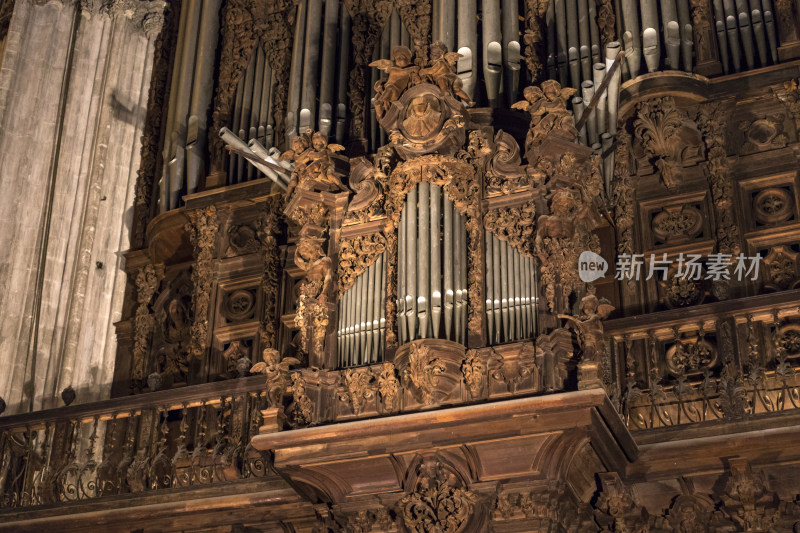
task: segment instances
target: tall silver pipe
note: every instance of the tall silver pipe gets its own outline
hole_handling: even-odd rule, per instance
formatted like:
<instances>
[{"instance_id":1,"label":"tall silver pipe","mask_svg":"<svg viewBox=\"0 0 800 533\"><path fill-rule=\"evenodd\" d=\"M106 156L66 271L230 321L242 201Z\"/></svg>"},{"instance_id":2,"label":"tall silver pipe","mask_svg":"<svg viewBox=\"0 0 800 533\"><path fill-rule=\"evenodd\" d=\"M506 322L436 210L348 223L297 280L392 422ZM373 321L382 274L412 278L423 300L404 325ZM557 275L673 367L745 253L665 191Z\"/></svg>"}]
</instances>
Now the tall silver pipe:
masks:
<instances>
[{"instance_id":1,"label":"tall silver pipe","mask_svg":"<svg viewBox=\"0 0 800 533\"><path fill-rule=\"evenodd\" d=\"M432 42L441 41L441 11L442 9L441 4L442 0L432 0L431 3L431 34Z\"/></svg>"},{"instance_id":2,"label":"tall silver pipe","mask_svg":"<svg viewBox=\"0 0 800 533\"><path fill-rule=\"evenodd\" d=\"M461 319L462 295L460 280L460 260L463 243L461 239L461 225L460 214L454 205L452 218L453 228L453 276L454 298L453 318L454 330L454 338L455 342L461 342L461 338L460 334L462 327Z\"/></svg>"},{"instance_id":3,"label":"tall silver pipe","mask_svg":"<svg viewBox=\"0 0 800 533\"><path fill-rule=\"evenodd\" d=\"M532 333L531 329L532 315L530 292L531 283L530 272L530 258L526 256L522 256L522 265L524 282L523 287L524 295L525 317L525 326L523 329L524 338L529 338Z\"/></svg>"},{"instance_id":4,"label":"tall silver pipe","mask_svg":"<svg viewBox=\"0 0 800 533\"><path fill-rule=\"evenodd\" d=\"M266 99L267 105L266 110L267 108L266 124L264 136L264 145L269 148L274 148L274 116L272 112L274 91L276 85L275 78L275 71L270 68L269 71L269 92Z\"/></svg>"},{"instance_id":5,"label":"tall silver pipe","mask_svg":"<svg viewBox=\"0 0 800 533\"><path fill-rule=\"evenodd\" d=\"M485 238L485 247L486 297L485 303L487 331L490 344L494 338L494 318L493 314L494 280L494 272L492 266L493 249L492 248L493 243L492 234L489 230L484 230Z\"/></svg>"},{"instance_id":6,"label":"tall silver pipe","mask_svg":"<svg viewBox=\"0 0 800 533\"><path fill-rule=\"evenodd\" d=\"M377 362L379 355L379 347L381 343L380 324L380 319L383 314L382 299L385 289L385 284L383 280L383 262L384 254L381 254L372 267L375 271L376 283L376 292L372 295L373 307L373 331L374 329L372 356L372 362Z\"/></svg>"},{"instance_id":7,"label":"tall silver pipe","mask_svg":"<svg viewBox=\"0 0 800 533\"><path fill-rule=\"evenodd\" d=\"M506 96L506 100L509 105L516 102L518 93L521 55L520 53L519 30L519 13L517 0L502 0L502 33L505 89Z\"/></svg>"},{"instance_id":8,"label":"tall silver pipe","mask_svg":"<svg viewBox=\"0 0 800 533\"><path fill-rule=\"evenodd\" d=\"M356 360L356 364L362 364L365 358L367 344L368 324L368 320L369 282L368 271L366 271L359 277L360 281L359 297L358 302L360 334L359 333L358 356Z\"/></svg>"},{"instance_id":9,"label":"tall silver pipe","mask_svg":"<svg viewBox=\"0 0 800 533\"><path fill-rule=\"evenodd\" d=\"M601 145L604 154L608 154L603 158L603 170L605 186L606 198L610 200L612 197L612 184L614 167L613 150L611 150L614 142L614 136L608 133L603 133L601 136Z\"/></svg>"},{"instance_id":10,"label":"tall silver pipe","mask_svg":"<svg viewBox=\"0 0 800 533\"><path fill-rule=\"evenodd\" d=\"M501 284L501 305L503 329L503 339L507 341L510 339L510 325L509 302L509 281L508 277L509 273L507 242L503 239L500 243L500 262Z\"/></svg>"},{"instance_id":11,"label":"tall silver pipe","mask_svg":"<svg viewBox=\"0 0 800 533\"><path fill-rule=\"evenodd\" d=\"M214 65L219 31L219 12L221 0L207 0L202 3L202 8L195 62L194 80L190 107L186 142L187 150L187 189L188 193L196 192L199 182L205 171L205 154L208 136L207 125L207 112L212 99Z\"/></svg>"},{"instance_id":12,"label":"tall silver pipe","mask_svg":"<svg viewBox=\"0 0 800 533\"><path fill-rule=\"evenodd\" d=\"M601 94L597 104L595 116L596 116L597 130L598 135L606 132L608 125L607 107L608 91L604 90ZM593 68L594 82L594 87L599 88L604 81L606 70L605 63L596 63Z\"/></svg>"},{"instance_id":13,"label":"tall silver pipe","mask_svg":"<svg viewBox=\"0 0 800 533\"><path fill-rule=\"evenodd\" d=\"M680 31L681 47L681 55L683 66L683 70L687 72L691 72L693 63L693 29L688 0L677 0L677 6L678 22Z\"/></svg>"},{"instance_id":14,"label":"tall silver pipe","mask_svg":"<svg viewBox=\"0 0 800 533\"><path fill-rule=\"evenodd\" d=\"M596 143L598 138L597 123L597 114L596 110L592 110L586 122L587 135L589 143L592 144ZM584 81L581 86L582 90L582 97L585 104L587 107L594 95L594 83L591 81Z\"/></svg>"},{"instance_id":15,"label":"tall silver pipe","mask_svg":"<svg viewBox=\"0 0 800 533\"><path fill-rule=\"evenodd\" d=\"M283 188L285 191L290 180L291 170L288 173L280 172L273 168L266 165L258 165L254 162L251 162L253 166L256 170L260 171L269 177L274 181L278 180L283 184ZM248 144L248 146L253 153L267 162L272 164L281 168L280 162L271 156L269 151L254 138Z\"/></svg>"},{"instance_id":16,"label":"tall silver pipe","mask_svg":"<svg viewBox=\"0 0 800 533\"><path fill-rule=\"evenodd\" d=\"M737 17L733 0L723 0L723 4L725 20L725 26L727 34L728 42L730 49L733 67L736 72L741 71L741 61L740 52L739 33L737 25Z\"/></svg>"},{"instance_id":17,"label":"tall silver pipe","mask_svg":"<svg viewBox=\"0 0 800 533\"><path fill-rule=\"evenodd\" d=\"M299 129L300 133L312 128L315 122L316 111L315 107L317 95L319 61L320 55L320 28L323 17L322 6L322 0L308 0L308 11L306 21L305 45L303 59L303 76L299 122Z\"/></svg>"},{"instance_id":18,"label":"tall silver pipe","mask_svg":"<svg viewBox=\"0 0 800 533\"><path fill-rule=\"evenodd\" d=\"M500 0L484 0L482 4L483 26L483 59L484 81L490 106L496 108L499 104L498 100L501 92L502 56L500 9Z\"/></svg>"},{"instance_id":19,"label":"tall silver pipe","mask_svg":"<svg viewBox=\"0 0 800 533\"><path fill-rule=\"evenodd\" d=\"M616 133L619 97L619 91L621 76L621 69L617 68L610 80L607 90L607 112L608 118L607 131L612 134ZM615 41L607 44L605 52L606 73L610 72L612 66L619 54L621 46L619 42Z\"/></svg>"},{"instance_id":20,"label":"tall silver pipe","mask_svg":"<svg viewBox=\"0 0 800 533\"><path fill-rule=\"evenodd\" d=\"M568 47L567 52L570 76L570 85L577 88L581 82L580 54L579 50L580 46L578 24L577 0L566 0L566 18L567 40ZM591 76L591 72L587 72L588 75L587 80Z\"/></svg>"},{"instance_id":21,"label":"tall silver pipe","mask_svg":"<svg viewBox=\"0 0 800 533\"><path fill-rule=\"evenodd\" d=\"M753 34L753 30L751 24L748 6L748 0L736 0L735 5L736 3L737 18L741 40L745 54L745 59L748 69L754 68L755 64L755 55Z\"/></svg>"},{"instance_id":22,"label":"tall silver pipe","mask_svg":"<svg viewBox=\"0 0 800 533\"><path fill-rule=\"evenodd\" d=\"M365 271L363 275L368 277L367 284L368 289L366 293L365 303L366 311L365 327L366 331L366 343L364 351L362 355L362 362L366 363L370 361L372 354L373 339L375 334L374 326L375 322L375 301L377 294L374 263Z\"/></svg>"},{"instance_id":23,"label":"tall silver pipe","mask_svg":"<svg viewBox=\"0 0 800 533\"><path fill-rule=\"evenodd\" d=\"M248 134L249 128L250 111L252 106L255 71L255 54L253 54L246 69L243 90L242 106L239 110L240 114L240 119L238 135L241 139L246 139ZM248 168L247 163L244 158L239 157L237 167L238 181L246 181Z\"/></svg>"},{"instance_id":24,"label":"tall silver pipe","mask_svg":"<svg viewBox=\"0 0 800 533\"><path fill-rule=\"evenodd\" d=\"M642 49L645 61L649 72L654 72L658 70L660 58L660 38L658 28L658 6L656 2L651 0L640 0L640 6L642 22Z\"/></svg>"},{"instance_id":25,"label":"tall silver pipe","mask_svg":"<svg viewBox=\"0 0 800 533\"><path fill-rule=\"evenodd\" d=\"M379 333L377 341L377 348L376 355L379 361L383 359L383 350L385 343L385 313L386 281L386 251L379 257L378 269L380 276L380 293L377 299L379 308L378 311L378 321Z\"/></svg>"},{"instance_id":26,"label":"tall silver pipe","mask_svg":"<svg viewBox=\"0 0 800 533\"><path fill-rule=\"evenodd\" d=\"M774 18L774 12L772 2L771 0L762 0L763 12L763 16L772 63L778 63L777 48L777 37Z\"/></svg>"},{"instance_id":27,"label":"tall silver pipe","mask_svg":"<svg viewBox=\"0 0 800 533\"><path fill-rule=\"evenodd\" d=\"M501 267L501 261L500 257L502 248L501 242L496 236L492 235L493 246L492 247L492 266L494 274L493 287L493 302L492 309L493 321L495 325L495 343L501 343L502 327L502 322L501 318L502 312L502 308L501 303L502 299L501 280L502 276Z\"/></svg>"},{"instance_id":28,"label":"tall silver pipe","mask_svg":"<svg viewBox=\"0 0 800 533\"><path fill-rule=\"evenodd\" d=\"M348 365L352 365L356 363L360 344L360 335L359 312L360 310L359 305L361 293L362 277L358 277L351 289L353 293L353 312L352 331L350 349L348 356Z\"/></svg>"},{"instance_id":29,"label":"tall silver pipe","mask_svg":"<svg viewBox=\"0 0 800 533\"><path fill-rule=\"evenodd\" d=\"M555 9L554 2L550 0L545 15L545 28L546 34L548 55L546 61L548 79L559 79L557 59L557 39L556 30Z\"/></svg>"},{"instance_id":30,"label":"tall silver pipe","mask_svg":"<svg viewBox=\"0 0 800 533\"><path fill-rule=\"evenodd\" d=\"M288 146L292 138L300 133L298 129L303 75L303 62L305 42L306 16L308 5L308 0L299 0L297 4L290 72L290 76L287 103L286 126L286 142Z\"/></svg>"},{"instance_id":31,"label":"tall silver pipe","mask_svg":"<svg viewBox=\"0 0 800 533\"><path fill-rule=\"evenodd\" d=\"M264 69L264 82L262 87L261 100L259 111L257 134L257 138L267 147L271 147L272 143L268 143L266 138L267 134L266 130L268 119L270 115L270 99L273 81L272 74L272 70L265 58Z\"/></svg>"},{"instance_id":32,"label":"tall silver pipe","mask_svg":"<svg viewBox=\"0 0 800 533\"><path fill-rule=\"evenodd\" d=\"M407 292L405 267L407 263L407 236L406 232L407 224L407 210L404 208L401 213L400 222L397 229L398 233L398 272L397 311L396 311L398 327L398 332L401 344L405 342L408 338L406 322L406 294Z\"/></svg>"},{"instance_id":33,"label":"tall silver pipe","mask_svg":"<svg viewBox=\"0 0 800 533\"><path fill-rule=\"evenodd\" d=\"M430 220L430 184L426 182L420 182L418 189L419 213L419 237L417 261L418 287L417 303L419 322L419 338L429 338L430 302L430 267L431 243Z\"/></svg>"},{"instance_id":34,"label":"tall silver pipe","mask_svg":"<svg viewBox=\"0 0 800 533\"><path fill-rule=\"evenodd\" d=\"M514 340L518 338L519 327L520 323L519 316L519 302L517 290L517 286L519 278L518 266L518 258L513 246L507 245L506 249L509 272L509 301L510 323L510 340Z\"/></svg>"},{"instance_id":35,"label":"tall silver pipe","mask_svg":"<svg viewBox=\"0 0 800 533\"><path fill-rule=\"evenodd\" d=\"M263 90L264 78L264 71L263 67L264 61L264 55L260 45L257 45L254 51L255 58L253 96L250 111L250 115L247 120L248 128L247 136L243 138L250 140L250 139L257 140L258 121L259 117L261 98ZM255 179L256 171L255 167L250 165L247 172L249 180Z\"/></svg>"},{"instance_id":36,"label":"tall silver pipe","mask_svg":"<svg viewBox=\"0 0 800 533\"><path fill-rule=\"evenodd\" d=\"M467 257L466 253L467 249L466 215L459 215L459 224L461 248L458 253L458 261L460 276L461 304L460 313L460 328L459 332L461 344L466 344L466 333L467 313L468 301L467 278Z\"/></svg>"},{"instance_id":37,"label":"tall silver pipe","mask_svg":"<svg viewBox=\"0 0 800 533\"><path fill-rule=\"evenodd\" d=\"M457 73L462 82L464 91L474 100L474 93L478 77L477 64L478 33L477 28L477 7L476 0L458 0L458 15L457 19L458 27L458 53L462 55L457 64Z\"/></svg>"},{"instance_id":38,"label":"tall silver pipe","mask_svg":"<svg viewBox=\"0 0 800 533\"><path fill-rule=\"evenodd\" d=\"M640 34L639 14L636 0L622 0L622 11L624 31L622 37L623 42L626 53L626 61L631 79L636 78L639 74L641 66L642 41Z\"/></svg>"},{"instance_id":39,"label":"tall silver pipe","mask_svg":"<svg viewBox=\"0 0 800 533\"><path fill-rule=\"evenodd\" d=\"M448 50L454 50L456 33L456 20L457 16L456 5L456 0L441 0L440 28L441 28L439 39L447 46Z\"/></svg>"},{"instance_id":40,"label":"tall silver pipe","mask_svg":"<svg viewBox=\"0 0 800 533\"><path fill-rule=\"evenodd\" d=\"M343 357L345 353L344 347L345 337L346 309L347 293L343 294L338 303L338 308L339 326L337 330L337 338L338 364L340 367L344 365Z\"/></svg>"},{"instance_id":41,"label":"tall silver pipe","mask_svg":"<svg viewBox=\"0 0 800 533\"><path fill-rule=\"evenodd\" d=\"M390 57L391 50L390 43L390 27L385 27L380 37L379 46L380 46L377 59ZM370 111L371 115L375 115L375 119L373 123L373 127L377 133L378 140L378 144L373 146L373 150L377 150L378 147L388 144L388 139L383 128L379 127L377 121L377 117L373 105ZM383 80L387 79L387 74L377 69L371 69ZM373 92L374 90L374 82L373 84Z\"/></svg>"},{"instance_id":42,"label":"tall silver pipe","mask_svg":"<svg viewBox=\"0 0 800 533\"><path fill-rule=\"evenodd\" d=\"M369 151L376 151L378 146L379 138L378 132L380 131L377 121L376 111L374 105L371 105L368 111L370 119L369 136ZM376 69L371 69L370 94L371 104L374 104L374 99L376 95L375 88L376 83L380 78L380 72ZM377 41L373 50L373 61L380 59L380 42Z\"/></svg>"},{"instance_id":43,"label":"tall silver pipe","mask_svg":"<svg viewBox=\"0 0 800 533\"><path fill-rule=\"evenodd\" d=\"M332 131L333 121L334 94L336 71L337 66L335 61L339 26L339 2L328 0L325 4L323 38L320 81L318 130L326 135L330 135Z\"/></svg>"},{"instance_id":44,"label":"tall silver pipe","mask_svg":"<svg viewBox=\"0 0 800 533\"><path fill-rule=\"evenodd\" d=\"M453 318L454 300L455 296L453 282L453 243L454 239L453 230L453 204L445 191L443 208L444 214L444 312L445 334L447 339L452 339L451 335L453 323Z\"/></svg>"},{"instance_id":45,"label":"tall silver pipe","mask_svg":"<svg viewBox=\"0 0 800 533\"><path fill-rule=\"evenodd\" d=\"M408 211L406 219L406 234L407 238L406 247L407 260L406 273L406 285L407 289L406 298L406 316L408 324L409 341L417 338L416 324L417 312L417 249L418 244L417 223L417 189L413 188L407 195L406 200L406 208Z\"/></svg>"},{"instance_id":46,"label":"tall silver pipe","mask_svg":"<svg viewBox=\"0 0 800 533\"><path fill-rule=\"evenodd\" d=\"M401 22L401 45L410 48L408 49L413 49L413 47L410 39L410 35L405 25Z\"/></svg>"},{"instance_id":47,"label":"tall silver pipe","mask_svg":"<svg viewBox=\"0 0 800 533\"><path fill-rule=\"evenodd\" d=\"M577 0L577 19L579 35L579 52L581 67L582 79L591 79L592 60L588 5L585 0Z\"/></svg>"},{"instance_id":48,"label":"tall silver pipe","mask_svg":"<svg viewBox=\"0 0 800 533\"><path fill-rule=\"evenodd\" d=\"M397 10L393 9L391 13L389 24L390 30L390 50L397 46L401 45L401 23L399 15ZM449 50L453 50L450 47Z\"/></svg>"},{"instance_id":49,"label":"tall silver pipe","mask_svg":"<svg viewBox=\"0 0 800 533\"><path fill-rule=\"evenodd\" d=\"M346 121L348 104L347 97L347 91L349 67L349 60L351 41L351 18L346 6L342 2L340 16L339 51L337 76L336 113L336 120L335 137L337 143L342 144L346 137Z\"/></svg>"},{"instance_id":50,"label":"tall silver pipe","mask_svg":"<svg viewBox=\"0 0 800 533\"><path fill-rule=\"evenodd\" d=\"M568 48L567 25L566 0L553 0L554 4L557 44L556 48L557 52L557 62L560 84L566 87L570 82L568 76Z\"/></svg>"},{"instance_id":51,"label":"tall silver pipe","mask_svg":"<svg viewBox=\"0 0 800 533\"><path fill-rule=\"evenodd\" d=\"M441 187L437 185L430 185L430 228L431 242L430 273L431 315L432 337L437 338L440 336L440 331L442 308L441 249Z\"/></svg>"},{"instance_id":52,"label":"tall silver pipe","mask_svg":"<svg viewBox=\"0 0 800 533\"><path fill-rule=\"evenodd\" d=\"M730 72L730 66L729 53L726 28L726 18L723 4L723 0L713 0L714 17L715 27L722 66L725 73Z\"/></svg>"},{"instance_id":53,"label":"tall silver pipe","mask_svg":"<svg viewBox=\"0 0 800 533\"><path fill-rule=\"evenodd\" d=\"M583 98L579 96L572 97L573 112L575 117L579 119L583 115L585 108ZM583 145L587 145L587 137L586 126L585 123L579 132L579 143Z\"/></svg>"},{"instance_id":54,"label":"tall silver pipe","mask_svg":"<svg viewBox=\"0 0 800 533\"><path fill-rule=\"evenodd\" d=\"M596 10L597 6L595 0L584 0L588 5L588 21L590 32L592 63L602 60L602 44L599 34L599 30L597 22L597 12Z\"/></svg>"},{"instance_id":55,"label":"tall silver pipe","mask_svg":"<svg viewBox=\"0 0 800 533\"><path fill-rule=\"evenodd\" d=\"M752 28L756 43L760 64L763 66L767 65L767 40L763 17L761 0L749 0Z\"/></svg>"},{"instance_id":56,"label":"tall silver pipe","mask_svg":"<svg viewBox=\"0 0 800 533\"><path fill-rule=\"evenodd\" d=\"M678 14L675 0L661 0L661 13L664 38L666 50L666 67L677 70L680 64L680 46L681 42L680 33L680 26L678 22Z\"/></svg>"}]
</instances>

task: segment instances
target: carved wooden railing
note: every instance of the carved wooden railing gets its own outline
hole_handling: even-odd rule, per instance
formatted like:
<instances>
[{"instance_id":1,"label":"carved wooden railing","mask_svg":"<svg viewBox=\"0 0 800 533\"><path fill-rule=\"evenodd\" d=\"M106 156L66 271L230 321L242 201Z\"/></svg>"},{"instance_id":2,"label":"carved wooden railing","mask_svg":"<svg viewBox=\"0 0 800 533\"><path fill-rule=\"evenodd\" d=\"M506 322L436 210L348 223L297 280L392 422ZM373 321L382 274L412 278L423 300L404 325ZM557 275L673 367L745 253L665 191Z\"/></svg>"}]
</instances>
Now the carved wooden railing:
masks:
<instances>
[{"instance_id":1,"label":"carved wooden railing","mask_svg":"<svg viewBox=\"0 0 800 533\"><path fill-rule=\"evenodd\" d=\"M257 433L265 400L264 381L260 376L237 380L201 385L25 414L0 418L0 507L7 508L74 502L122 494L203 486L268 476L268 457L249 446L250 438Z\"/></svg>"},{"instance_id":2,"label":"carved wooden railing","mask_svg":"<svg viewBox=\"0 0 800 533\"><path fill-rule=\"evenodd\" d=\"M609 321L606 326L606 336L610 352L611 375L605 380L630 430L637 430L712 421L722 421L800 408L800 290L775 293Z\"/></svg>"}]
</instances>

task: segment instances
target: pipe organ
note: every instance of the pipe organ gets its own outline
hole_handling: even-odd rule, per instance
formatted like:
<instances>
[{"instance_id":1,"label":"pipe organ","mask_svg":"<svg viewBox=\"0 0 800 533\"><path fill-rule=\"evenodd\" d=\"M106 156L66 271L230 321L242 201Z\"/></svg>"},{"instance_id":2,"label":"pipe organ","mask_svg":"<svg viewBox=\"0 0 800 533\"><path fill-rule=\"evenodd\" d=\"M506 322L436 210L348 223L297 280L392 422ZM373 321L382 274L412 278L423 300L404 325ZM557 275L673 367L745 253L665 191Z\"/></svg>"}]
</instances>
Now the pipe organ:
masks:
<instances>
[{"instance_id":1,"label":"pipe organ","mask_svg":"<svg viewBox=\"0 0 800 533\"><path fill-rule=\"evenodd\" d=\"M537 280L535 263L533 258L519 253L515 248L486 229L485 234L485 265L486 313L488 336L490 344L497 344L530 338L536 332Z\"/></svg>"},{"instance_id":2,"label":"pipe organ","mask_svg":"<svg viewBox=\"0 0 800 533\"><path fill-rule=\"evenodd\" d=\"M401 215L398 230L398 283L397 318L400 343L422 338L443 338L464 344L466 332L467 302L466 228L465 219L439 185L422 182L408 193Z\"/></svg>"},{"instance_id":3,"label":"pipe organ","mask_svg":"<svg viewBox=\"0 0 800 533\"><path fill-rule=\"evenodd\" d=\"M352 287L343 294L339 302L338 339L338 358L340 367L354 366L375 363L383 360L385 329L386 257L385 252L356 279Z\"/></svg>"}]
</instances>

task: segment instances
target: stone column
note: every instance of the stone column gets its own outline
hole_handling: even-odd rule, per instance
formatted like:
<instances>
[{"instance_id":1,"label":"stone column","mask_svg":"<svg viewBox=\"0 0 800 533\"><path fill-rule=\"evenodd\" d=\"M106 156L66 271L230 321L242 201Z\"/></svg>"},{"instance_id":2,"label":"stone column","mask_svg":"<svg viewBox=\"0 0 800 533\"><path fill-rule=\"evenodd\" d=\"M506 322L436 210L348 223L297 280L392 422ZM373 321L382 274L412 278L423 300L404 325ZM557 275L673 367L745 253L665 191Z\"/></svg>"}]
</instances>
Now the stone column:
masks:
<instances>
[{"instance_id":1,"label":"stone column","mask_svg":"<svg viewBox=\"0 0 800 533\"><path fill-rule=\"evenodd\" d=\"M107 397L114 364L115 342L112 324L119 320L126 277L118 253L128 248L134 189L155 42L165 3L128 1L104 5L103 13L90 2L81 2L82 13L73 2L41 2L34 0L17 0L8 37L6 55L0 74L0 221L7 230L0 235L0 245L6 252L0 260L0 303L5 310L0 329L0 362L7 370L0 378L0 393L14 413L29 410L32 394L34 409L59 405L60 390L72 385L80 403Z\"/></svg>"}]
</instances>

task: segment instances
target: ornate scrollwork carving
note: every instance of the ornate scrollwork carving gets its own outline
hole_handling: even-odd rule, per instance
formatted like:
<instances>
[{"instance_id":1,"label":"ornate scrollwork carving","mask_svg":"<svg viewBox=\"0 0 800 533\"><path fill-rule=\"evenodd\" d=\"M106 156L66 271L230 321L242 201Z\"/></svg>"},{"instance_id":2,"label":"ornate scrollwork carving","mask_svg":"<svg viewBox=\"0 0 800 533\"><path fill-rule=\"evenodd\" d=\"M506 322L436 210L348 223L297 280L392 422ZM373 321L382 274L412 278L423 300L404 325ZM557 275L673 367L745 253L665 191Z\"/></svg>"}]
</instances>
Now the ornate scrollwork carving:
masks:
<instances>
[{"instance_id":1,"label":"ornate scrollwork carving","mask_svg":"<svg viewBox=\"0 0 800 533\"><path fill-rule=\"evenodd\" d=\"M623 483L616 472L598 474L602 488L599 492L595 506L600 513L596 519L600 525L605 527L607 531L646 531L648 527L648 514L645 508L638 504L634 498L632 491Z\"/></svg>"},{"instance_id":2,"label":"ornate scrollwork carving","mask_svg":"<svg viewBox=\"0 0 800 533\"><path fill-rule=\"evenodd\" d=\"M678 341L666 351L665 360L668 368L674 375L681 376L702 373L706 368L711 368L716 364L717 358L717 352L715 347L709 342L703 339L696 338L688 340L684 339Z\"/></svg>"},{"instance_id":3,"label":"ornate scrollwork carving","mask_svg":"<svg viewBox=\"0 0 800 533\"><path fill-rule=\"evenodd\" d=\"M499 129L494 139L495 149L487 163L485 174L485 183L487 196L507 195L528 185L524 169L522 164L519 146L513 136Z\"/></svg>"},{"instance_id":4,"label":"ornate scrollwork carving","mask_svg":"<svg viewBox=\"0 0 800 533\"><path fill-rule=\"evenodd\" d=\"M484 216L484 226L500 239L506 241L522 254L528 256L533 256L535 248L535 205L532 201L518 207L490 210Z\"/></svg>"},{"instance_id":5,"label":"ornate scrollwork carving","mask_svg":"<svg viewBox=\"0 0 800 533\"><path fill-rule=\"evenodd\" d=\"M213 206L188 212L189 222L186 227L194 252L194 262L192 273L193 294L192 298L194 322L191 327L191 340L189 355L196 358L202 357L207 347L208 335L209 306L211 295L211 288L213 281L213 259L218 227L216 208Z\"/></svg>"},{"instance_id":6,"label":"ornate scrollwork carving","mask_svg":"<svg viewBox=\"0 0 800 533\"><path fill-rule=\"evenodd\" d=\"M135 314L134 325L133 367L132 376L133 380L142 381L146 377L150 338L152 333L155 320L149 309L150 303L163 277L163 271L148 263L138 270L135 280L138 306Z\"/></svg>"},{"instance_id":7,"label":"ornate scrollwork carving","mask_svg":"<svg viewBox=\"0 0 800 533\"><path fill-rule=\"evenodd\" d=\"M271 347L275 345L279 312L278 305L278 298L281 264L277 239L282 201L279 196L269 197L265 205L265 212L258 224L257 233L261 246L264 268L261 281L264 303L262 318L262 331L261 338L262 346Z\"/></svg>"},{"instance_id":8,"label":"ornate scrollwork carving","mask_svg":"<svg viewBox=\"0 0 800 533\"><path fill-rule=\"evenodd\" d=\"M478 353L474 348L466 351L466 358L462 364L461 368L465 383L472 399L477 399L481 398L486 384L488 373L488 366L485 360Z\"/></svg>"},{"instance_id":9,"label":"ornate scrollwork carving","mask_svg":"<svg viewBox=\"0 0 800 533\"><path fill-rule=\"evenodd\" d=\"M353 224L362 223L385 216L385 210L384 206L386 193L386 185L388 178L381 169L373 165L365 157L359 157L351 160L351 168L349 184L356 194L348 204L348 210L344 220L345 224Z\"/></svg>"},{"instance_id":10,"label":"ornate scrollwork carving","mask_svg":"<svg viewBox=\"0 0 800 533\"><path fill-rule=\"evenodd\" d=\"M630 148L630 136L622 129L618 134L615 156L613 195L614 216L617 232L617 253L631 255L633 250L634 196L634 190L631 183L629 154Z\"/></svg>"},{"instance_id":11,"label":"ornate scrollwork carving","mask_svg":"<svg viewBox=\"0 0 800 533\"><path fill-rule=\"evenodd\" d=\"M457 533L468 523L472 516L478 500L477 496L462 485L457 475L448 472L439 461L432 463L424 463L418 467L420 471L413 491L400 500L398 504L405 527L410 533L427 533L433 531L439 531L443 533Z\"/></svg>"},{"instance_id":12,"label":"ornate scrollwork carving","mask_svg":"<svg viewBox=\"0 0 800 533\"><path fill-rule=\"evenodd\" d=\"M429 347L423 344L414 343L410 346L408 365L403 372L403 381L406 389L412 391L420 402L426 406L432 405L435 400L436 389L439 383L439 376L445 372L445 365L441 360L430 353Z\"/></svg>"},{"instance_id":13,"label":"ornate scrollwork carving","mask_svg":"<svg viewBox=\"0 0 800 533\"><path fill-rule=\"evenodd\" d=\"M533 376L537 368L536 361L536 352L532 344L524 344L521 349L518 356L512 360L508 360L497 352L493 350L488 362L489 372L491 379L504 384L508 392L514 394L527 381Z\"/></svg>"},{"instance_id":14,"label":"ornate scrollwork carving","mask_svg":"<svg viewBox=\"0 0 800 533\"><path fill-rule=\"evenodd\" d=\"M774 246L763 260L765 266L766 282L765 284L766 288L777 291L786 290L795 286L798 279L798 254L785 246Z\"/></svg>"},{"instance_id":15,"label":"ornate scrollwork carving","mask_svg":"<svg viewBox=\"0 0 800 533\"><path fill-rule=\"evenodd\" d=\"M365 402L373 398L375 394L375 389L373 381L374 377L370 370L365 368L359 369L347 369L341 375L338 395L339 399L350 406L354 415L358 416L362 412Z\"/></svg>"},{"instance_id":16,"label":"ornate scrollwork carving","mask_svg":"<svg viewBox=\"0 0 800 533\"><path fill-rule=\"evenodd\" d=\"M736 255L740 250L739 240L740 236L739 229L733 213L733 183L727 163L727 156L725 148L725 134L727 115L724 111L720 102L701 105L697 117L698 130L702 133L706 148L706 159L705 168L711 188L712 198L716 214L716 234L719 252Z\"/></svg>"},{"instance_id":17,"label":"ornate scrollwork carving","mask_svg":"<svg viewBox=\"0 0 800 533\"><path fill-rule=\"evenodd\" d=\"M673 97L665 97L651 99L638 104L634 121L634 135L641 140L645 151L660 173L660 178L665 187L671 190L678 186L681 182L680 173L681 159L680 155L681 145L680 129L689 118L676 106Z\"/></svg>"},{"instance_id":18,"label":"ornate scrollwork carving","mask_svg":"<svg viewBox=\"0 0 800 533\"><path fill-rule=\"evenodd\" d=\"M400 382L397 378L394 364L388 362L384 362L381 367L375 378L377 384L377 388L383 405L384 411L391 412L399 409L400 395Z\"/></svg>"},{"instance_id":19,"label":"ornate scrollwork carving","mask_svg":"<svg viewBox=\"0 0 800 533\"><path fill-rule=\"evenodd\" d=\"M694 206L687 204L667 207L654 215L651 222L652 231L656 238L663 242L672 241L682 239L690 239L695 237L702 232L704 219L702 212Z\"/></svg>"},{"instance_id":20,"label":"ornate scrollwork carving","mask_svg":"<svg viewBox=\"0 0 800 533\"><path fill-rule=\"evenodd\" d=\"M344 294L355 282L357 278L370 267L386 249L386 239L380 232L347 239L342 239L339 244L339 260L338 269L339 295Z\"/></svg>"},{"instance_id":21,"label":"ornate scrollwork carving","mask_svg":"<svg viewBox=\"0 0 800 533\"><path fill-rule=\"evenodd\" d=\"M287 418L290 424L294 427L306 426L312 423L313 419L313 403L306 393L306 385L305 380L300 372L293 372L291 376L292 402L287 408Z\"/></svg>"},{"instance_id":22,"label":"ornate scrollwork carving","mask_svg":"<svg viewBox=\"0 0 800 533\"><path fill-rule=\"evenodd\" d=\"M543 25L545 16L549 2L546 0L526 0L525 29L523 36L523 40L525 44L524 57L531 79L532 84L540 81L544 67L543 61L546 45L544 38L544 30Z\"/></svg>"}]
</instances>

